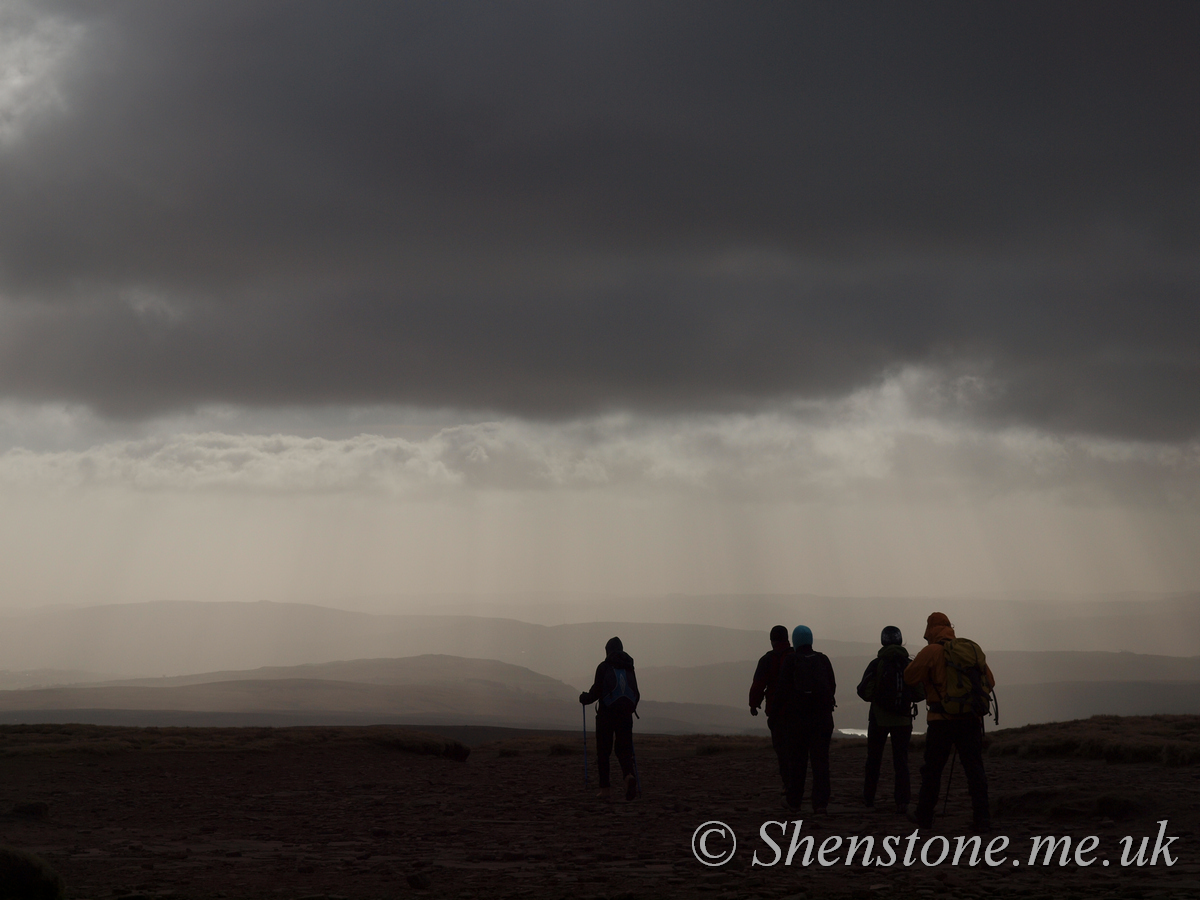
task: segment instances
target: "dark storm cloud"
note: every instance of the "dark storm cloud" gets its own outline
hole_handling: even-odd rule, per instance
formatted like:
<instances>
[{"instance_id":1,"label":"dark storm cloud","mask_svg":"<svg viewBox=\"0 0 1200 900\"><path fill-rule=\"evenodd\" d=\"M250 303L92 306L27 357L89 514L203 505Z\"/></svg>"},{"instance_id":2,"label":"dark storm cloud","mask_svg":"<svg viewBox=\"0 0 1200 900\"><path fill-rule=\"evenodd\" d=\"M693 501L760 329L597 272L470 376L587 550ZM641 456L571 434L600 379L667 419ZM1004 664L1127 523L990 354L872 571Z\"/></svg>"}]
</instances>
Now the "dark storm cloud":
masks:
<instances>
[{"instance_id":1,"label":"dark storm cloud","mask_svg":"<svg viewBox=\"0 0 1200 900\"><path fill-rule=\"evenodd\" d=\"M556 416L609 408L677 409L751 406L781 396L837 396L909 364L992 379L982 415L1061 430L1176 439L1200 432L1200 155L1200 11L1195 5L1013 4L385 4L209 3L38 6L84 27L50 84L61 102L25 119L0 148L0 390L12 397L82 401L110 414L134 416L207 402L259 404L407 402Z\"/></svg>"}]
</instances>

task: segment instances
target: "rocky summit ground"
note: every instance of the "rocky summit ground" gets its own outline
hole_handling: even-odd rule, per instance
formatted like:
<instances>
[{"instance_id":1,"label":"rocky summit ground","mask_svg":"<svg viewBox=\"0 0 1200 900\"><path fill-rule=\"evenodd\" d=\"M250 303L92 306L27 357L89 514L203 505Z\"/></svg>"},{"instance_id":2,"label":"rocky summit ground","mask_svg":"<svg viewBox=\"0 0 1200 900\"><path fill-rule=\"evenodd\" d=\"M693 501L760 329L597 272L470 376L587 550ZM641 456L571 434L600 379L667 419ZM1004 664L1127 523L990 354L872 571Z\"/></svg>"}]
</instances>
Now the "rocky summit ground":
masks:
<instances>
[{"instance_id":1,"label":"rocky summit ground","mask_svg":"<svg viewBox=\"0 0 1200 900\"><path fill-rule=\"evenodd\" d=\"M1144 753L1134 762L1112 762L1039 732L997 737L995 753L987 758L997 835L1011 838L1003 865L892 865L802 865L803 848L791 865L753 866L752 853L770 862L773 852L757 835L763 821L802 818L801 836L842 839L911 835L915 826L890 811L891 763L886 761L877 812L864 809L860 797L865 747L861 740L836 740L832 753L834 798L827 816L789 815L782 807L773 754L761 738L635 736L644 794L634 802L601 803L595 796L594 758L590 788L585 788L579 735L533 733L475 745L464 762L459 744L391 729L120 729L5 726L0 735L0 842L39 854L63 877L68 898L383 898L415 896L463 898L812 898L932 897L941 898L1200 898L1200 766L1167 764ZM1094 864L1027 863L1032 836L1098 837ZM707 819L731 826L740 842L731 862L707 868L692 854L693 833ZM1174 865L1121 866L1119 838L1149 836L1149 856L1161 820L1167 820ZM936 831L954 838L966 832L969 810L960 768ZM708 850L724 849L716 834ZM916 786L919 750L912 757Z\"/></svg>"}]
</instances>

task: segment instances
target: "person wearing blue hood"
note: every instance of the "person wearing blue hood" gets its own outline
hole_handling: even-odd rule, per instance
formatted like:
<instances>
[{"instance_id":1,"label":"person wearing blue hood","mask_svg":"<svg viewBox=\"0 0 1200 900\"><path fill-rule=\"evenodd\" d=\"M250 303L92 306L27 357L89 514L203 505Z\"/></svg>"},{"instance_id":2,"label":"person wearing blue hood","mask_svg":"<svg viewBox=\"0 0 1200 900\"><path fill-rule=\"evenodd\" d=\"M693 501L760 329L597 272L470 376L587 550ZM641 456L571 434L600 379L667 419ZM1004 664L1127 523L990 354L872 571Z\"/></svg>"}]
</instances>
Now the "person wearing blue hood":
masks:
<instances>
[{"instance_id":1,"label":"person wearing blue hood","mask_svg":"<svg viewBox=\"0 0 1200 900\"><path fill-rule=\"evenodd\" d=\"M579 695L580 704L596 703L595 726L600 799L610 800L610 754L615 750L622 771L627 801L635 799L638 793L638 786L632 740L632 721L640 696L637 685L633 659L625 652L620 637L613 637L605 644L606 659L597 666L593 686Z\"/></svg>"},{"instance_id":2,"label":"person wearing blue hood","mask_svg":"<svg viewBox=\"0 0 1200 900\"><path fill-rule=\"evenodd\" d=\"M779 682L779 700L787 725L788 738L789 774L785 805L792 811L801 809L809 762L813 772L812 805L815 814L826 814L831 792L829 761L829 749L834 726L832 712L836 705L835 697L836 685L833 669L828 656L812 649L813 635L808 627L800 625L791 632L794 652L786 657L781 668Z\"/></svg>"}]
</instances>

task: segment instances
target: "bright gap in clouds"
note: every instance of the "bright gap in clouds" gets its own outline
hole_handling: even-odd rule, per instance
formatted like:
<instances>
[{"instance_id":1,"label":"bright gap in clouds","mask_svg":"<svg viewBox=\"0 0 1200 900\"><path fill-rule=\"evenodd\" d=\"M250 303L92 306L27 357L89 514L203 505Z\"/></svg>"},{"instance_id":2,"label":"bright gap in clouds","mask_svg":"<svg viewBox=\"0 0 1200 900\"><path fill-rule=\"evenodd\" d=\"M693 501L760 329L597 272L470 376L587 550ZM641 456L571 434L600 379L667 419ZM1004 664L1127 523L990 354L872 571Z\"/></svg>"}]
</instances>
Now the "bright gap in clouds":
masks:
<instances>
[{"instance_id":1,"label":"bright gap in clouds","mask_svg":"<svg viewBox=\"0 0 1200 900\"><path fill-rule=\"evenodd\" d=\"M945 398L955 393L931 371L906 371L842 401L785 405L756 414L659 417L617 415L553 424L510 419L447 425L449 414L355 413L391 429L389 434L348 434L346 414L334 426L314 412L302 434L266 434L208 428L219 422L246 427L253 415L224 409L142 426L137 434L116 437L111 425L69 410L5 408L0 425L14 445L20 433L37 439L0 453L0 562L7 574L6 606L156 599L295 600L344 603L355 598L438 592L813 593L840 595L934 595L1028 588L1074 592L1195 589L1200 581L1196 444L1152 444L1055 437L1030 430L984 430Z\"/></svg>"},{"instance_id":2,"label":"bright gap in clouds","mask_svg":"<svg viewBox=\"0 0 1200 900\"><path fill-rule=\"evenodd\" d=\"M83 27L66 19L37 14L29 5L18 0L0 9L0 148L19 140L26 128L41 115L63 111L65 102L56 85L57 75L83 37Z\"/></svg>"}]
</instances>

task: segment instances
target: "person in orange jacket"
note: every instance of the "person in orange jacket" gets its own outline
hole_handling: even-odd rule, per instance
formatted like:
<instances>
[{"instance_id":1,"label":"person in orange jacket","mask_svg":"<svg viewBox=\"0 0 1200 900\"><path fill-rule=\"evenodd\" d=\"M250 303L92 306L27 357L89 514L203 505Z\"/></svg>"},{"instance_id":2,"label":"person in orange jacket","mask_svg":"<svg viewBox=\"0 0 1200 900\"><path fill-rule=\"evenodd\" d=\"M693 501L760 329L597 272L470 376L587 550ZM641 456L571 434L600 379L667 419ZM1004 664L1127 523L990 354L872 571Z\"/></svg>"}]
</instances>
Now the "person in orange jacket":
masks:
<instances>
[{"instance_id":1,"label":"person in orange jacket","mask_svg":"<svg viewBox=\"0 0 1200 900\"><path fill-rule=\"evenodd\" d=\"M941 703L946 697L946 670L945 643L955 639L956 635L948 617L939 611L928 616L924 638L927 644L904 670L904 681L910 685L922 684L926 690L927 729L919 795L914 821L922 828L931 828L940 789L941 774L952 750L956 748L966 776L973 812L973 830L990 831L990 814L986 776L983 763L983 716L971 713L946 713ZM995 678L985 661L982 688L989 693L995 684Z\"/></svg>"}]
</instances>

